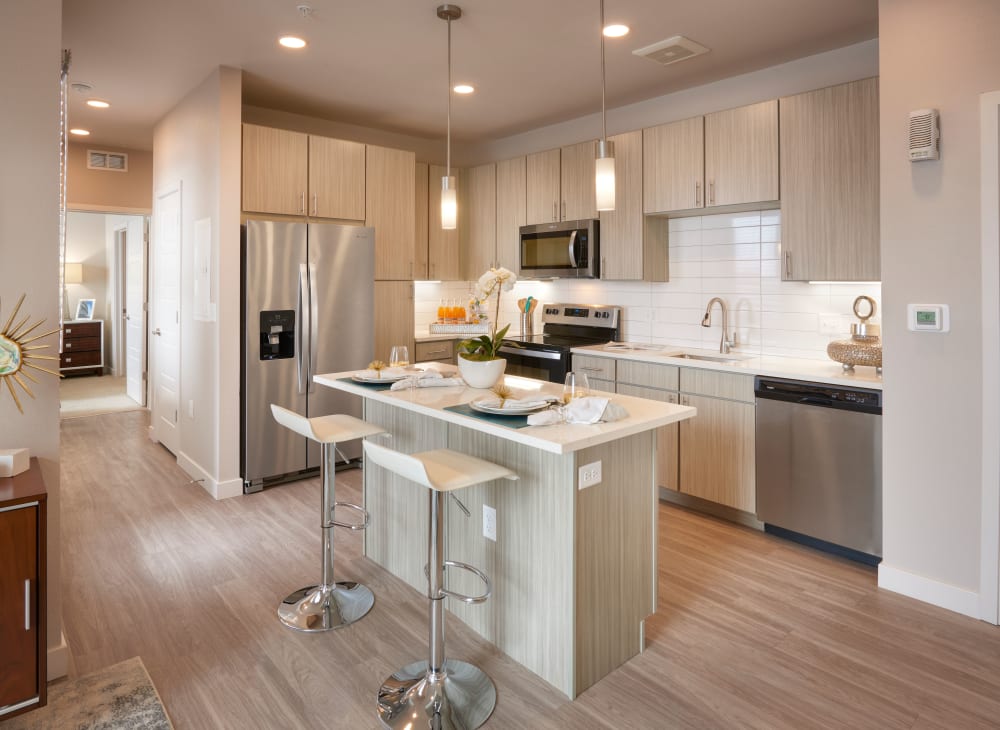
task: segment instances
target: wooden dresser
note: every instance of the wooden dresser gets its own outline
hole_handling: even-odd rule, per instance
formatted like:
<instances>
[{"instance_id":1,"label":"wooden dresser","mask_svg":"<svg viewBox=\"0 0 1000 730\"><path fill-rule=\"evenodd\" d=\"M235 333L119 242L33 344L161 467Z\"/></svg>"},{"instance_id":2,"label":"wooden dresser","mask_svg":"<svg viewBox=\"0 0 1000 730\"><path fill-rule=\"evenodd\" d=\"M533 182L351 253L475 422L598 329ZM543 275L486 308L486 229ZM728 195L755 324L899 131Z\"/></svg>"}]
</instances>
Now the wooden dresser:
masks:
<instances>
[{"instance_id":1,"label":"wooden dresser","mask_svg":"<svg viewBox=\"0 0 1000 730\"><path fill-rule=\"evenodd\" d=\"M92 321L72 321L63 323L63 348L60 354L60 372L64 375L102 375L104 367L104 346L103 319Z\"/></svg>"},{"instance_id":2,"label":"wooden dresser","mask_svg":"<svg viewBox=\"0 0 1000 730\"><path fill-rule=\"evenodd\" d=\"M30 470L13 477L0 477L0 648L0 720L45 705L46 698L46 490L37 458L32 458Z\"/></svg>"}]
</instances>

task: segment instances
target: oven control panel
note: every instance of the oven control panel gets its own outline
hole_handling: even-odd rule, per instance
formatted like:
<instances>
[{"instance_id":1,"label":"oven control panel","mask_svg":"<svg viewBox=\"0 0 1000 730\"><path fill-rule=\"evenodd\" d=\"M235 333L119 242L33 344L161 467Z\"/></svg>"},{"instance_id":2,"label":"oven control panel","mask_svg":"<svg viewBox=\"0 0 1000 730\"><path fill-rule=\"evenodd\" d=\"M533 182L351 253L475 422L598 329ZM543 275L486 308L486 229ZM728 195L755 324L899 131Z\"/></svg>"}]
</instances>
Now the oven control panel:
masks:
<instances>
[{"instance_id":1,"label":"oven control panel","mask_svg":"<svg viewBox=\"0 0 1000 730\"><path fill-rule=\"evenodd\" d=\"M613 329L618 328L622 312L621 307L610 305L549 304L542 306L543 315L542 320L544 324L562 324Z\"/></svg>"}]
</instances>

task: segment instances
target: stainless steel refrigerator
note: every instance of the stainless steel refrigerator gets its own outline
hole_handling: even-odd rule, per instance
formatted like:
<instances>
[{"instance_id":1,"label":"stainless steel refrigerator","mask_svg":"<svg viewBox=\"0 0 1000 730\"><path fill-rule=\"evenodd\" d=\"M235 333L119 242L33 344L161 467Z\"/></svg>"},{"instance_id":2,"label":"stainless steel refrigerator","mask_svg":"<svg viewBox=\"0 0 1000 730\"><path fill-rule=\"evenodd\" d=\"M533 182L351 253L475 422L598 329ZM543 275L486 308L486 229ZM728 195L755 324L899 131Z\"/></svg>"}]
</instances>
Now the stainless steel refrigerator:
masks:
<instances>
[{"instance_id":1,"label":"stainless steel refrigerator","mask_svg":"<svg viewBox=\"0 0 1000 730\"><path fill-rule=\"evenodd\" d=\"M241 380L241 468L245 493L260 491L266 484L295 478L320 466L320 446L276 424L269 405L276 404L310 417L341 412L361 417L360 398L313 383L314 374L363 369L372 360L374 330L374 228L330 224L250 220L242 227L243 350ZM344 458L357 459L362 454L360 441L337 445Z\"/></svg>"}]
</instances>

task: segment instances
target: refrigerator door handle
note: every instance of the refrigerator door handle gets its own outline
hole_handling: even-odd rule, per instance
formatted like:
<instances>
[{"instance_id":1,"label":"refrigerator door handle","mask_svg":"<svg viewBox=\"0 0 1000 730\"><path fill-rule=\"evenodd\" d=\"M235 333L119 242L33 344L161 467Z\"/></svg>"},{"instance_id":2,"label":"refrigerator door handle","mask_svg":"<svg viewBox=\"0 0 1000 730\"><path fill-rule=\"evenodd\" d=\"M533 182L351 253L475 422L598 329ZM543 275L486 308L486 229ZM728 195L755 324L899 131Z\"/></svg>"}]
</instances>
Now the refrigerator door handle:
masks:
<instances>
[{"instance_id":1,"label":"refrigerator door handle","mask_svg":"<svg viewBox=\"0 0 1000 730\"><path fill-rule=\"evenodd\" d=\"M308 377L308 392L313 393L315 389L314 377L318 366L318 321L319 317L318 296L316 273L316 265L310 262L309 267L310 311L310 355Z\"/></svg>"},{"instance_id":2,"label":"refrigerator door handle","mask_svg":"<svg viewBox=\"0 0 1000 730\"><path fill-rule=\"evenodd\" d=\"M306 264L299 264L298 293L296 305L296 316L297 320L295 333L296 363L298 382L298 395L306 392L305 388L307 360L303 349L307 324L304 317L309 306L304 306L308 284L306 280Z\"/></svg>"}]
</instances>

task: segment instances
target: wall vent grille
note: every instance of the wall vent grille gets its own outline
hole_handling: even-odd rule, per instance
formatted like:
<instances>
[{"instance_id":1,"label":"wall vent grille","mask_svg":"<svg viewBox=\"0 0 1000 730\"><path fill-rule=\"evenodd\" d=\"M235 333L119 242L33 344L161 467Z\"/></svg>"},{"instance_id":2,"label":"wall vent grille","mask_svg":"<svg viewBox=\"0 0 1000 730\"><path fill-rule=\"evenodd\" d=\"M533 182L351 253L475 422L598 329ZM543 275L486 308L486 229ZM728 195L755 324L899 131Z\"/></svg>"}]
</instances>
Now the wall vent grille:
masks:
<instances>
[{"instance_id":1,"label":"wall vent grille","mask_svg":"<svg viewBox=\"0 0 1000 730\"><path fill-rule=\"evenodd\" d=\"M87 169L106 170L121 172L127 172L128 168L128 156L126 153L92 150L88 150L88 154Z\"/></svg>"}]
</instances>

